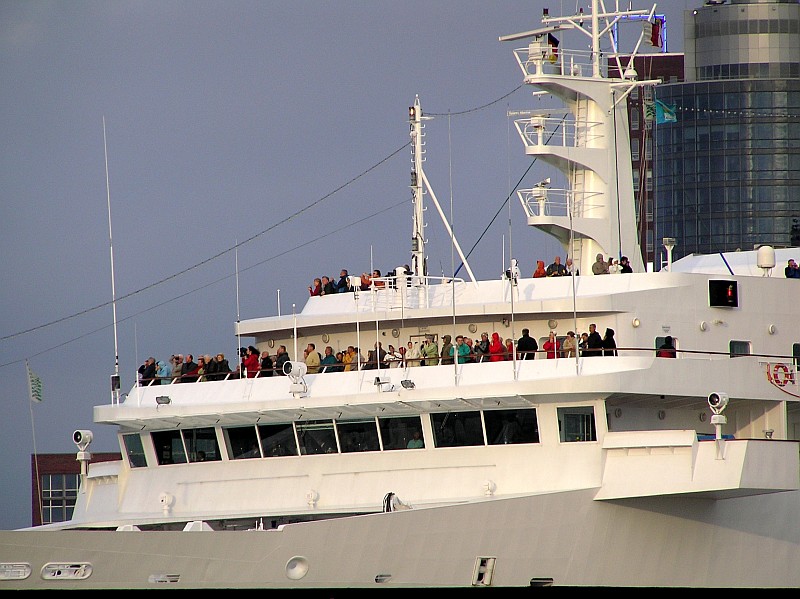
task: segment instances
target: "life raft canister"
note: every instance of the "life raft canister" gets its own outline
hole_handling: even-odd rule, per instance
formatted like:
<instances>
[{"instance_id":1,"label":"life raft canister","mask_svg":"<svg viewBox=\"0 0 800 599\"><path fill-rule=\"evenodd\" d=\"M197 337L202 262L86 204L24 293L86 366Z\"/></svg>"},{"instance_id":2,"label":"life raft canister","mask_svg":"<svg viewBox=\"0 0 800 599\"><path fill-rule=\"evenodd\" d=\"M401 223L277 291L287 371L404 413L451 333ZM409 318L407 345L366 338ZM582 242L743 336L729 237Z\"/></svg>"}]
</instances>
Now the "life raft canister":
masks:
<instances>
[{"instance_id":1,"label":"life raft canister","mask_svg":"<svg viewBox=\"0 0 800 599\"><path fill-rule=\"evenodd\" d=\"M788 383L794 384L794 378L793 374L785 363L778 363L774 365L772 372L772 379L775 384L783 388Z\"/></svg>"}]
</instances>

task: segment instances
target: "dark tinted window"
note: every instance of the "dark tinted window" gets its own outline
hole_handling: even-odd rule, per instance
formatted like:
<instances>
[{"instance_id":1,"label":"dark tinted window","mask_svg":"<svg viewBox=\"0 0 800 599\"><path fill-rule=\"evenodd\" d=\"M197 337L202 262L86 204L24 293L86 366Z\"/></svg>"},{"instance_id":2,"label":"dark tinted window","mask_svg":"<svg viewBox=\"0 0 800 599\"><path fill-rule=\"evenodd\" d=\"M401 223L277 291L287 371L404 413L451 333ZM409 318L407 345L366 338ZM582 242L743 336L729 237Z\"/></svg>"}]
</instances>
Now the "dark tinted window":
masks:
<instances>
[{"instance_id":1,"label":"dark tinted window","mask_svg":"<svg viewBox=\"0 0 800 599\"><path fill-rule=\"evenodd\" d=\"M293 455L298 455L297 445L295 440L294 431L291 423L279 424L259 425L258 429L265 457L275 457Z\"/></svg>"},{"instance_id":2,"label":"dark tinted window","mask_svg":"<svg viewBox=\"0 0 800 599\"><path fill-rule=\"evenodd\" d=\"M513 409L511 410L496 410L484 412L484 418L488 445L504 444L539 443L538 423L535 409Z\"/></svg>"},{"instance_id":3,"label":"dark tinted window","mask_svg":"<svg viewBox=\"0 0 800 599\"><path fill-rule=\"evenodd\" d=\"M435 414L431 414L435 446L439 447L484 445L484 440L480 412L475 410L467 412L451 412Z\"/></svg>"},{"instance_id":4,"label":"dark tinted window","mask_svg":"<svg viewBox=\"0 0 800 599\"><path fill-rule=\"evenodd\" d=\"M170 430L150 433L154 445L159 465L186 463L186 457L181 436L180 430Z\"/></svg>"}]
</instances>

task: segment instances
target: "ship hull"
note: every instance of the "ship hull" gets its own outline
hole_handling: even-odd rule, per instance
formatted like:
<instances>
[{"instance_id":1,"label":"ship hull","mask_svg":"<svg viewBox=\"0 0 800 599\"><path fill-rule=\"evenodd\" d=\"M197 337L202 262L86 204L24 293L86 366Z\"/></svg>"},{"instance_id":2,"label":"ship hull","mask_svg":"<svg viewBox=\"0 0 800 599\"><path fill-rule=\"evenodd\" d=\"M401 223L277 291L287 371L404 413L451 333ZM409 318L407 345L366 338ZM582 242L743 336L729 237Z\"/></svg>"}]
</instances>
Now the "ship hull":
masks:
<instances>
[{"instance_id":1,"label":"ship hull","mask_svg":"<svg viewBox=\"0 0 800 599\"><path fill-rule=\"evenodd\" d=\"M335 588L466 587L482 586L508 588L543 585L566 586L748 588L800 586L800 535L794 523L800 506L800 492L795 491L721 500L664 496L612 501L595 501L597 488L540 495L490 499L473 503L375 514L288 525L273 530L228 532L13 531L0 533L0 561L6 564L30 564L31 573L26 579L0 581L0 589L266 588L328 589ZM46 564L59 564L88 565L92 574L82 580L41 576Z\"/></svg>"}]
</instances>

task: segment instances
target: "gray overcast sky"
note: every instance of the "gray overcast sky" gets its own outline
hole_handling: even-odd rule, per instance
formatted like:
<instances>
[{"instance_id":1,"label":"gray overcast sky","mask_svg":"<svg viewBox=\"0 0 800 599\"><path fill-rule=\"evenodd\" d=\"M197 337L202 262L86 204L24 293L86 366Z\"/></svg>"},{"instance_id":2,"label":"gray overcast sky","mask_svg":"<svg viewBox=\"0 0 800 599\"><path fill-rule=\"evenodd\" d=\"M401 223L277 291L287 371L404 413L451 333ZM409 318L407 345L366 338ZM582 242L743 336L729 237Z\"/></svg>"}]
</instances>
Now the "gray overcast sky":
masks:
<instances>
[{"instance_id":1,"label":"gray overcast sky","mask_svg":"<svg viewBox=\"0 0 800 599\"><path fill-rule=\"evenodd\" d=\"M38 452L73 452L72 431L79 428L95 432L91 451L119 451L114 428L92 424L92 406L110 402L109 377L114 371L114 340L103 124L106 120L117 306L118 340L123 392L131 389L138 365L148 356L166 360L174 353L225 353L235 366L237 305L236 256L233 245L257 236L239 248L238 311L243 319L277 314L278 294L283 314L302 309L313 277L378 268L384 271L409 261L411 220L408 147L334 194L329 195L409 142L406 110L419 93L424 113L440 115L426 125L426 172L447 215L452 201L455 234L465 252L471 250L529 164L505 112L546 106L520 88L521 74L511 51L525 42L499 43L498 36L538 28L544 5L555 15L575 12L576 3L541 0L270 1L208 0L73 1L3 0L0 4L0 98L1 112L0 215L0 396L5 410L0 423L0 529L30 525L30 454ZM508 240L525 276L530 276L538 258L549 262L560 249L552 239L527 229L516 197L503 209L469 259L477 278L499 277ZM427 213L429 274L451 273L451 251L445 230L432 206ZM682 50L682 11L700 2L670 1L657 9L667 13L670 51ZM24 359L44 382L44 403L29 406ZM521 184L528 188L552 173L536 163Z\"/></svg>"}]
</instances>

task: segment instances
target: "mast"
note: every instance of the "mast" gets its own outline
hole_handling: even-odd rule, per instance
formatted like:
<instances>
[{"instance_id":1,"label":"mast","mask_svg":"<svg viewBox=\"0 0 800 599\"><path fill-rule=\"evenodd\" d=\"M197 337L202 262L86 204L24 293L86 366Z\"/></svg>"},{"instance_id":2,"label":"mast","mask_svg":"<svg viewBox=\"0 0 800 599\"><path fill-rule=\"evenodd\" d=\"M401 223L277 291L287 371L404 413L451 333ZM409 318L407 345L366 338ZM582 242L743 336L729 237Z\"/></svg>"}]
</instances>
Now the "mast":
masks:
<instances>
[{"instance_id":1,"label":"mast","mask_svg":"<svg viewBox=\"0 0 800 599\"><path fill-rule=\"evenodd\" d=\"M409 107L410 134L412 139L412 164L411 179L412 199L414 206L412 233L412 245L411 276L422 277L427 275L427 267L425 259L424 220L424 204L423 197L424 193L422 177L421 177L423 157L422 139L423 135L422 114L419 97L416 95L413 106Z\"/></svg>"},{"instance_id":2,"label":"mast","mask_svg":"<svg viewBox=\"0 0 800 599\"><path fill-rule=\"evenodd\" d=\"M120 385L118 340L117 325L115 283L113 245L111 212L110 197L110 189L108 163L107 143L105 117L103 116L104 157L105 165L107 196L108 222L111 269L112 310L113 318L114 347L115 361L114 374L111 379L112 403L119 403Z\"/></svg>"},{"instance_id":3,"label":"mast","mask_svg":"<svg viewBox=\"0 0 800 599\"><path fill-rule=\"evenodd\" d=\"M424 126L421 122L431 117L423 117L418 96L416 95L414 105L409 108L410 133L412 138L412 147L413 169L411 173L411 185L413 197L414 209L412 240L412 275L419 277L427 276L427 267L424 248L425 244L424 233L424 194L429 193L454 247L460 258L472 282L476 284L476 279L464 253L453 233L450 223L444 213L433 189L428 180L423 168L424 156L423 130Z\"/></svg>"},{"instance_id":4,"label":"mast","mask_svg":"<svg viewBox=\"0 0 800 599\"><path fill-rule=\"evenodd\" d=\"M551 17L547 9L543 9L542 28L501 37L500 42L530 38L527 47L513 50L526 82L564 102L561 110L536 111L513 122L529 156L538 158L559 170L566 181L565 189L550 188L545 195L541 189L520 189L518 195L529 225L541 229L557 239L580 273L589 273L596 256L630 256L634 271L644 272L644 264L639 240L633 188L626 98L635 87L658 84L661 80L639 81L632 63L644 34L642 27L636 48L624 61L618 51L616 31L618 24L626 21L641 23L652 18L654 10L606 10L603 1L591 0L591 15L582 10L571 16ZM566 31L590 38L590 51L567 49L558 39ZM606 38L609 48L601 48L601 40Z\"/></svg>"}]
</instances>

